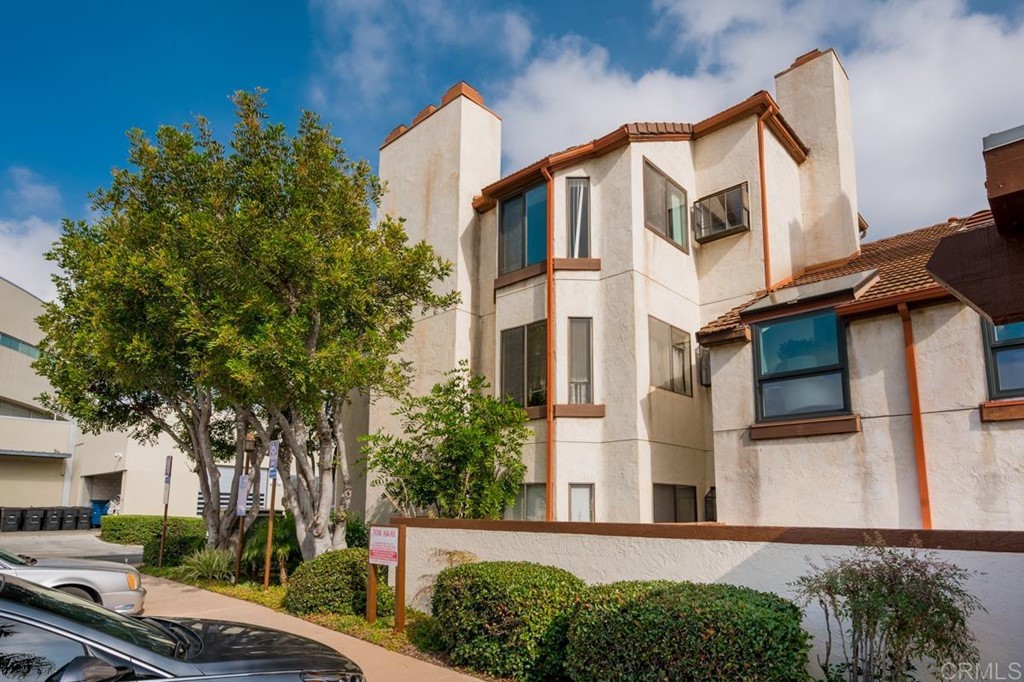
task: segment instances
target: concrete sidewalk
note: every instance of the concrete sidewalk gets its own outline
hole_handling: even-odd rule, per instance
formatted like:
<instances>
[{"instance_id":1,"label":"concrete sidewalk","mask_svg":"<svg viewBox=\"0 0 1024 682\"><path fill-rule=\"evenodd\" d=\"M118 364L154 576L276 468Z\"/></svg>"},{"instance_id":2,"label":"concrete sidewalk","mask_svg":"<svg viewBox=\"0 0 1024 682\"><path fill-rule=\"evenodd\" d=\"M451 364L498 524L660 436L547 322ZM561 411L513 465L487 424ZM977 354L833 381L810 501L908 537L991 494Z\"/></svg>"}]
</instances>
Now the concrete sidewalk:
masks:
<instances>
[{"instance_id":1,"label":"concrete sidewalk","mask_svg":"<svg viewBox=\"0 0 1024 682\"><path fill-rule=\"evenodd\" d=\"M330 646L349 657L362 667L368 682L479 682L475 678L396 653L357 639L259 605L178 583L144 575L143 582L148 592L145 605L145 615L155 616L207 618L240 622L270 627L306 637Z\"/></svg>"}]
</instances>

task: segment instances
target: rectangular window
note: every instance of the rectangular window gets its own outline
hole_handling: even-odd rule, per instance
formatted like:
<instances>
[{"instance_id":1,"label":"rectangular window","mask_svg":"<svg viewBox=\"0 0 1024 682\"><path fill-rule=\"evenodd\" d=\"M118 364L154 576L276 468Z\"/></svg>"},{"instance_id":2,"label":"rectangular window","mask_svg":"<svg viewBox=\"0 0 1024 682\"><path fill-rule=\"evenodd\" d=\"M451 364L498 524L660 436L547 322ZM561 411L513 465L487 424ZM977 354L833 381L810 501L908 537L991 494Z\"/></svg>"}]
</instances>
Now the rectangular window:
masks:
<instances>
[{"instance_id":1,"label":"rectangular window","mask_svg":"<svg viewBox=\"0 0 1024 682\"><path fill-rule=\"evenodd\" d=\"M523 485L514 504L506 513L506 520L546 521L546 483L531 483Z\"/></svg>"},{"instance_id":2,"label":"rectangular window","mask_svg":"<svg viewBox=\"0 0 1024 682\"><path fill-rule=\"evenodd\" d=\"M748 189L747 182L703 198L695 202L693 211L695 238L700 244L726 236L750 229Z\"/></svg>"},{"instance_id":3,"label":"rectangular window","mask_svg":"<svg viewBox=\"0 0 1024 682\"><path fill-rule=\"evenodd\" d=\"M0 346L5 347L25 355L36 360L39 356L39 352L36 347L7 334L0 332Z\"/></svg>"},{"instance_id":4,"label":"rectangular window","mask_svg":"<svg viewBox=\"0 0 1024 682\"><path fill-rule=\"evenodd\" d=\"M595 519L594 506L594 484L569 484L569 503L570 521L587 522L593 522Z\"/></svg>"},{"instance_id":5,"label":"rectangular window","mask_svg":"<svg viewBox=\"0 0 1024 682\"><path fill-rule=\"evenodd\" d=\"M569 404L593 404L592 379L592 318L569 318Z\"/></svg>"},{"instance_id":6,"label":"rectangular window","mask_svg":"<svg viewBox=\"0 0 1024 682\"><path fill-rule=\"evenodd\" d=\"M1015 397L1024 397L1024 322L994 326L983 319L984 333L986 344L986 361L988 373L990 398L995 399Z\"/></svg>"},{"instance_id":7,"label":"rectangular window","mask_svg":"<svg viewBox=\"0 0 1024 682\"><path fill-rule=\"evenodd\" d=\"M684 485L654 484L653 489L653 519L655 523L690 523L697 522L697 498L696 487Z\"/></svg>"},{"instance_id":8,"label":"rectangular window","mask_svg":"<svg viewBox=\"0 0 1024 682\"><path fill-rule=\"evenodd\" d=\"M690 334L653 317L649 318L650 385L692 397Z\"/></svg>"},{"instance_id":9,"label":"rectangular window","mask_svg":"<svg viewBox=\"0 0 1024 682\"><path fill-rule=\"evenodd\" d=\"M646 227L668 239L683 250L688 252L687 203L687 193L649 162L645 160L643 177L644 189L644 214Z\"/></svg>"},{"instance_id":10,"label":"rectangular window","mask_svg":"<svg viewBox=\"0 0 1024 682\"><path fill-rule=\"evenodd\" d=\"M567 253L569 258L590 258L590 178L568 178L566 182L567 191L568 245Z\"/></svg>"},{"instance_id":11,"label":"rectangular window","mask_svg":"<svg viewBox=\"0 0 1024 682\"><path fill-rule=\"evenodd\" d=\"M499 274L505 274L546 260L547 238L547 185L539 185L514 196L501 201L499 215Z\"/></svg>"},{"instance_id":12,"label":"rectangular window","mask_svg":"<svg viewBox=\"0 0 1024 682\"><path fill-rule=\"evenodd\" d=\"M754 341L757 421L850 413L844 325L833 310L828 310L754 324Z\"/></svg>"},{"instance_id":13,"label":"rectangular window","mask_svg":"<svg viewBox=\"0 0 1024 682\"><path fill-rule=\"evenodd\" d=\"M503 396L526 407L546 405L546 321L541 321L523 326L501 331L501 384Z\"/></svg>"}]
</instances>

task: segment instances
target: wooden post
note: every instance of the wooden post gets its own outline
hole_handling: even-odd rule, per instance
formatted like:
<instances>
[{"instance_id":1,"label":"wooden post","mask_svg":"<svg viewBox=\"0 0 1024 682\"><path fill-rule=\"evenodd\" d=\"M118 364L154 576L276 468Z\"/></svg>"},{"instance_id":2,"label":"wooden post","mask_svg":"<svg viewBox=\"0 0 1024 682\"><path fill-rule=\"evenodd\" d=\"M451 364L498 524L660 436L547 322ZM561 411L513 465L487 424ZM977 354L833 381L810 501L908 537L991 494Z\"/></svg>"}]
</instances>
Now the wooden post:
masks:
<instances>
[{"instance_id":1,"label":"wooden post","mask_svg":"<svg viewBox=\"0 0 1024 682\"><path fill-rule=\"evenodd\" d=\"M406 525L400 525L398 529L398 564L396 572L396 599L394 628L396 632L403 633L405 629L405 584L406 552L405 548L406 542Z\"/></svg>"},{"instance_id":2,"label":"wooden post","mask_svg":"<svg viewBox=\"0 0 1024 682\"><path fill-rule=\"evenodd\" d=\"M158 557L158 567L162 567L163 562L165 539L166 538L169 500L169 496L170 484L173 460L173 456L168 455L165 464L165 482L163 499L164 505L163 518Z\"/></svg>"},{"instance_id":3,"label":"wooden post","mask_svg":"<svg viewBox=\"0 0 1024 682\"><path fill-rule=\"evenodd\" d=\"M271 560L275 511L276 489L276 476L272 481L272 485L270 507L270 511L268 521L268 525L264 573L264 581L263 588L265 592L269 590Z\"/></svg>"},{"instance_id":4,"label":"wooden post","mask_svg":"<svg viewBox=\"0 0 1024 682\"><path fill-rule=\"evenodd\" d=\"M162 567L163 563L164 549L165 539L167 530L168 508L168 502L166 494L165 496L165 502L164 506L162 528L159 547L158 567Z\"/></svg>"},{"instance_id":5,"label":"wooden post","mask_svg":"<svg viewBox=\"0 0 1024 682\"><path fill-rule=\"evenodd\" d=\"M367 623L372 625L376 621L377 613L377 584L378 578L376 566L372 563L368 565L366 617Z\"/></svg>"}]
</instances>

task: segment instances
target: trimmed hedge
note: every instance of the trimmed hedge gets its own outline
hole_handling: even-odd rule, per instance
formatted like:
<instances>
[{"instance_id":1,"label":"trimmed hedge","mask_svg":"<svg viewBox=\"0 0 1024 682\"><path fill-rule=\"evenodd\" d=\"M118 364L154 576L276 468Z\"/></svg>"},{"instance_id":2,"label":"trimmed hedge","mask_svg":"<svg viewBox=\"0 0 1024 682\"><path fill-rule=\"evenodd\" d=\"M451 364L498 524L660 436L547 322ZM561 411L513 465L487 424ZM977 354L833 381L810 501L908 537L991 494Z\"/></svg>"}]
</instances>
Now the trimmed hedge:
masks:
<instances>
[{"instance_id":1,"label":"trimmed hedge","mask_svg":"<svg viewBox=\"0 0 1024 682\"><path fill-rule=\"evenodd\" d=\"M523 562L483 562L460 565L442 570L435 583L432 606L440 642L455 664L464 665L495 676L538 680L562 677L567 619L573 605L586 589L582 581L567 571L558 568ZM604 679L599 675L590 679Z\"/></svg>"},{"instance_id":2,"label":"trimmed hedge","mask_svg":"<svg viewBox=\"0 0 1024 682\"><path fill-rule=\"evenodd\" d=\"M805 670L810 637L801 627L801 609L779 596L733 585L654 581L650 582L622 582L590 588L574 610L568 626L565 670L574 682L601 680L607 682L637 682L671 680L728 680L787 681L809 679Z\"/></svg>"},{"instance_id":3,"label":"trimmed hedge","mask_svg":"<svg viewBox=\"0 0 1024 682\"><path fill-rule=\"evenodd\" d=\"M359 547L327 552L300 565L288 580L286 593L282 605L285 610L294 614L329 613L344 615L365 615L366 597L368 551ZM379 571L377 610L378 615L388 615L394 611L394 594Z\"/></svg>"},{"instance_id":4,"label":"trimmed hedge","mask_svg":"<svg viewBox=\"0 0 1024 682\"><path fill-rule=\"evenodd\" d=\"M100 538L105 541L118 544L141 545L154 536L159 536L162 526L162 516L130 515L106 515L101 518L101 527ZM180 535L206 535L206 528L204 520L199 517L168 517L168 535L174 533Z\"/></svg>"},{"instance_id":5,"label":"trimmed hedge","mask_svg":"<svg viewBox=\"0 0 1024 682\"><path fill-rule=\"evenodd\" d=\"M163 562L163 566L179 566L191 555L206 548L206 535L190 535L172 534L169 527L165 541ZM159 561L159 550L160 538L159 533L143 543L143 563L149 566L157 566Z\"/></svg>"}]
</instances>

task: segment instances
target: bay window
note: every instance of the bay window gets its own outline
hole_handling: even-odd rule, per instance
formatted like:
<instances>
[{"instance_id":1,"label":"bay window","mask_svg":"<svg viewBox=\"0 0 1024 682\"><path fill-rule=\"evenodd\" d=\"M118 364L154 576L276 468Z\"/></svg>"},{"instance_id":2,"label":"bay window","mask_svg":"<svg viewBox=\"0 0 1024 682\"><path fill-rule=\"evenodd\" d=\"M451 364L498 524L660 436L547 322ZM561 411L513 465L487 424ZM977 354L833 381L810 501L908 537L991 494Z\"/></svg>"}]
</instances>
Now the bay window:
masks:
<instances>
[{"instance_id":1,"label":"bay window","mask_svg":"<svg viewBox=\"0 0 1024 682\"><path fill-rule=\"evenodd\" d=\"M547 250L547 185L539 185L501 201L499 216L499 265L499 275L515 271L531 265L545 261Z\"/></svg>"},{"instance_id":2,"label":"bay window","mask_svg":"<svg viewBox=\"0 0 1024 682\"><path fill-rule=\"evenodd\" d=\"M687 192L670 179L652 164L645 160L643 175L645 226L668 240L684 251L688 253L687 200Z\"/></svg>"},{"instance_id":3,"label":"bay window","mask_svg":"<svg viewBox=\"0 0 1024 682\"><path fill-rule=\"evenodd\" d=\"M845 341L845 326L832 309L757 323L753 325L756 391L755 397L757 420L762 421L850 413L849 386Z\"/></svg>"}]
</instances>

